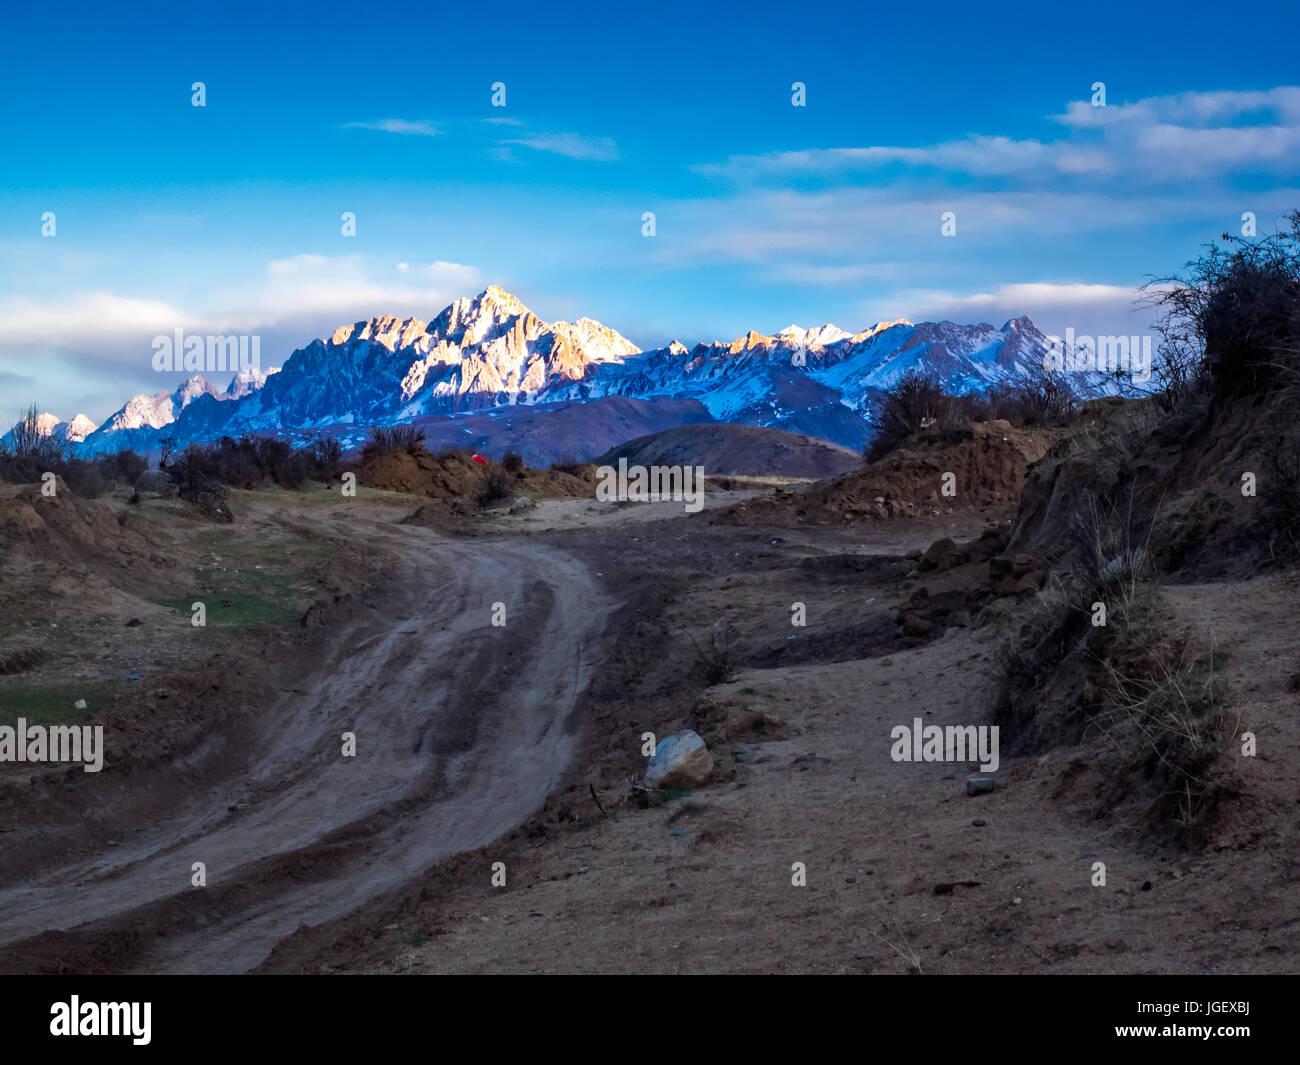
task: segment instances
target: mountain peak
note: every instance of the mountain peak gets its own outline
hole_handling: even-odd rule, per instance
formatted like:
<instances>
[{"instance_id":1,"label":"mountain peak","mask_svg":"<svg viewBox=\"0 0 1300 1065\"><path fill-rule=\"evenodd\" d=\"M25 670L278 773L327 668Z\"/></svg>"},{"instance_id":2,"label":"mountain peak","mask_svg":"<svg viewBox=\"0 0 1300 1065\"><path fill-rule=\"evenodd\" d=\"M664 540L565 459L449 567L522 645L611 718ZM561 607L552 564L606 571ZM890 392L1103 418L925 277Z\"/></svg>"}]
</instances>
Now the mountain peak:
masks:
<instances>
[{"instance_id":1,"label":"mountain peak","mask_svg":"<svg viewBox=\"0 0 1300 1065\"><path fill-rule=\"evenodd\" d=\"M68 422L64 431L68 441L80 442L97 428L96 423L89 418L83 413L78 413Z\"/></svg>"},{"instance_id":2,"label":"mountain peak","mask_svg":"<svg viewBox=\"0 0 1300 1065\"><path fill-rule=\"evenodd\" d=\"M391 351L408 346L426 330L426 323L412 317L404 319L391 315L379 315L369 319L338 328L331 336L330 343L336 346L344 345L354 340L374 341Z\"/></svg>"},{"instance_id":3,"label":"mountain peak","mask_svg":"<svg viewBox=\"0 0 1300 1065\"><path fill-rule=\"evenodd\" d=\"M500 286L496 285L490 285L474 299L473 303L477 305L503 315L516 315L529 311L518 298Z\"/></svg>"},{"instance_id":4,"label":"mountain peak","mask_svg":"<svg viewBox=\"0 0 1300 1065\"><path fill-rule=\"evenodd\" d=\"M81 412L65 423L51 412L41 412L36 416L33 427L37 437L54 437L67 440L72 443L79 443L96 428L96 424ZM13 430L3 435L0 440L12 440Z\"/></svg>"}]
</instances>

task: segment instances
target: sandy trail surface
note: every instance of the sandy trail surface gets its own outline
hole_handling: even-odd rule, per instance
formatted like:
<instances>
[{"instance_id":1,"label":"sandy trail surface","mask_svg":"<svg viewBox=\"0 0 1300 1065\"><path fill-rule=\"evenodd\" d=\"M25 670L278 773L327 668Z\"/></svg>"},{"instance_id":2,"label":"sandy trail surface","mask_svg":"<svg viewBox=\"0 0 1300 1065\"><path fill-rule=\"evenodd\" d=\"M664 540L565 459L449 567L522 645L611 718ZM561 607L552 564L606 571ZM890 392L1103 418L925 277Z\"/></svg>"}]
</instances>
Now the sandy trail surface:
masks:
<instances>
[{"instance_id":1,"label":"sandy trail surface","mask_svg":"<svg viewBox=\"0 0 1300 1065\"><path fill-rule=\"evenodd\" d=\"M586 567L568 554L530 542L461 542L418 527L380 522L365 534L398 554L410 571L401 596L390 607L341 626L322 660L311 665L277 704L266 707L264 733L246 739L258 749L239 775L176 806L174 816L95 856L0 891L0 947L52 930L69 930L94 942L129 936L138 943L132 968L149 972L244 972L260 964L278 941L301 925L340 917L454 852L480 847L510 829L540 804L564 771L576 744L575 702L589 680L609 602ZM341 757L344 732L356 734L356 757ZM195 861L206 866L207 888L191 886ZM492 626L493 604L504 604L506 625Z\"/></svg>"}]
</instances>

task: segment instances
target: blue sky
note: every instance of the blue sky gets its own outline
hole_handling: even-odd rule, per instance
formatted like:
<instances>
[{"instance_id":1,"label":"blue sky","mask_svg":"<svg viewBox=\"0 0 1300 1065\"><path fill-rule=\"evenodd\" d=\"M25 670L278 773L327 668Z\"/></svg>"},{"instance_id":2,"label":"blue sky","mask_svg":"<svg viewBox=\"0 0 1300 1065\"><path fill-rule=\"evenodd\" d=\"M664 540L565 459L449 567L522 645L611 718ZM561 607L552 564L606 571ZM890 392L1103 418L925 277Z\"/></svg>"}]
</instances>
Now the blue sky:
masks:
<instances>
[{"instance_id":1,"label":"blue sky","mask_svg":"<svg viewBox=\"0 0 1300 1065\"><path fill-rule=\"evenodd\" d=\"M449 300L501 283L547 320L596 317L644 347L831 322L851 330L898 317L994 322L1027 312L1048 332L1141 332L1148 315L1133 307L1133 287L1180 264L1251 210L1263 232L1300 200L1300 75L1294 57L1300 10L1294 3L1021 5L809 3L716 5L666 0L640 4L361 5L348 9L317 4L138 5L125 17L95 5L33 5L5 14L6 62L0 72L0 390L4 425L30 400L65 417L82 410L99 422L135 392L175 388L178 378L151 370L152 337L175 330L260 334L264 366L342 324L383 312L431 319ZM956 212L956 237L939 235L945 210ZM342 212L356 213L356 237L340 234ZM807 107L791 106L793 82L805 83ZM193 82L206 84L206 107L191 106ZM493 83L506 84L506 106L491 107ZM55 212L55 236L41 236L42 213ZM1106 84L1106 108L1090 103L1096 81ZM642 236L645 211L655 212L656 235Z\"/></svg>"}]
</instances>

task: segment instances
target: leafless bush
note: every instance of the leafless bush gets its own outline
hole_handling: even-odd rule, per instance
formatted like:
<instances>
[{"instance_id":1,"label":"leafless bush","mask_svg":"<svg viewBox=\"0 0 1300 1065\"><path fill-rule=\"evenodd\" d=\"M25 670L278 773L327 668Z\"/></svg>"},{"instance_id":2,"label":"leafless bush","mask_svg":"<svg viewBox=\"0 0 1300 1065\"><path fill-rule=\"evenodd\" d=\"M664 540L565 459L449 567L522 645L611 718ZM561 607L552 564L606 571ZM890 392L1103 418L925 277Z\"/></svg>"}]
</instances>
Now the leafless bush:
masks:
<instances>
[{"instance_id":1,"label":"leafless bush","mask_svg":"<svg viewBox=\"0 0 1300 1065\"><path fill-rule=\"evenodd\" d=\"M934 428L945 430L964 420L964 412L955 396L946 391L937 375L914 369L904 374L895 384L885 391L883 398L875 404L868 419L873 435L864 452L865 461L873 462L899 447L904 441L926 429Z\"/></svg>"},{"instance_id":2,"label":"leafless bush","mask_svg":"<svg viewBox=\"0 0 1300 1065\"><path fill-rule=\"evenodd\" d=\"M697 652L697 665L709 686L726 682L735 672L738 666L734 648L734 633L728 624L724 623L711 630L707 644L703 644L691 637Z\"/></svg>"},{"instance_id":3,"label":"leafless bush","mask_svg":"<svg viewBox=\"0 0 1300 1065\"><path fill-rule=\"evenodd\" d=\"M498 500L510 497L511 491L510 479L505 470L499 467L485 469L478 485L476 493L480 507L485 507Z\"/></svg>"},{"instance_id":4,"label":"leafless bush","mask_svg":"<svg viewBox=\"0 0 1300 1065\"><path fill-rule=\"evenodd\" d=\"M54 472L62 475L69 459L67 440L53 435L41 435L38 422L40 411L34 403L20 414L0 452L0 475L15 483L29 483L38 481L44 472Z\"/></svg>"},{"instance_id":5,"label":"leafless bush","mask_svg":"<svg viewBox=\"0 0 1300 1065\"><path fill-rule=\"evenodd\" d=\"M988 390L984 396L988 416L1005 419L1019 426L1056 427L1068 425L1077 420L1081 409L1080 400L1061 374L1044 369L1035 369L1027 374L1001 382Z\"/></svg>"},{"instance_id":6,"label":"leafless bush","mask_svg":"<svg viewBox=\"0 0 1300 1065\"><path fill-rule=\"evenodd\" d=\"M399 425L390 427L380 426L372 427L369 431L367 440L362 450L362 461L367 462L378 457L403 451L412 454L426 453L424 432L412 425Z\"/></svg>"},{"instance_id":7,"label":"leafless bush","mask_svg":"<svg viewBox=\"0 0 1300 1065\"><path fill-rule=\"evenodd\" d=\"M1235 396L1263 394L1281 383L1294 384L1300 371L1297 306L1300 302L1300 210L1287 214L1285 226L1258 241L1222 234L1223 247L1212 243L1205 254L1185 265L1182 273L1148 282L1143 288L1147 303L1162 312L1155 328L1161 338L1155 372L1166 393L1162 401L1171 410L1200 388L1210 391L1218 405Z\"/></svg>"}]
</instances>

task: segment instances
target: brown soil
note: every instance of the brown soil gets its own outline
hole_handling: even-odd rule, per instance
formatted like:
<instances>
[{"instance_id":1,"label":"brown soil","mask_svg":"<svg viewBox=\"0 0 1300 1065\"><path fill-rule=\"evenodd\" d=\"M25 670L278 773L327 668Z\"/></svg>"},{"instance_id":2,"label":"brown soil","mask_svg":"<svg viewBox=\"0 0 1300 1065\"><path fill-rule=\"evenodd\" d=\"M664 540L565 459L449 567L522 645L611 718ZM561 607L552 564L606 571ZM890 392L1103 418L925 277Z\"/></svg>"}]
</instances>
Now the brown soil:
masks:
<instances>
[{"instance_id":1,"label":"brown soil","mask_svg":"<svg viewBox=\"0 0 1300 1065\"><path fill-rule=\"evenodd\" d=\"M1062 431L1017 429L1003 420L977 424L954 441L937 441L924 448L908 447L892 452L873 464L803 490L783 491L737 509L733 519L739 524L754 520L823 524L900 516L929 515L975 510L990 514L1018 500L1029 467L1046 453ZM951 495L945 491L945 474L953 474Z\"/></svg>"},{"instance_id":2,"label":"brown soil","mask_svg":"<svg viewBox=\"0 0 1300 1065\"><path fill-rule=\"evenodd\" d=\"M1195 846L1151 824L1139 801L1098 806L1105 736L1069 736L1017 755L1007 736L993 794L968 797L969 764L894 762L890 730L901 724L988 724L1001 680L1000 652L1032 618L1044 574L1040 554L1014 543L1034 511L1032 497L1016 523L1016 483L1054 436L993 426L956 443L906 451L802 493L717 493L699 515L671 503L595 507L589 484L518 514L455 513L477 471L398 465L413 494L312 505L290 492L235 504L237 538L263 546L272 530L295 526L329 537L354 563L318 562L350 582L255 647L238 643L187 679L174 721L157 702L139 724L140 753L110 776L59 770L61 805L11 786L4 809L19 835L0 833L0 908L0 968L7 971L544 972L1294 972L1300 952L1294 807L1300 761L1300 633L1287 623L1297 592L1293 570L1241 583L1187 583L1166 589L1170 622L1226 649L1225 704L1259 740L1256 758L1224 746L1240 785ZM714 782L687 796L650 795L634 786L646 769L641 737L691 727L707 739L716 760ZM443 531L399 523L418 498L445 503ZM338 734L353 726L368 760L364 777L337 758ZM189 887L190 861L208 861L209 887ZM6 849L39 854L30 871L4 860ZM957 473L957 498L939 496L940 474ZM497 629L486 618L503 601L512 620ZM84 832L71 824L76 811L99 807ZM95 607L127 589L89 590ZM160 515L159 546L180 518ZM807 887L791 884L793 863L807 867ZM505 863L506 886L493 886L493 862ZM1095 862L1106 863L1107 885L1093 886ZM73 552L89 570L96 549Z\"/></svg>"},{"instance_id":3,"label":"brown soil","mask_svg":"<svg viewBox=\"0 0 1300 1065\"><path fill-rule=\"evenodd\" d=\"M1244 767L1245 788L1203 849L1188 850L1122 814L1098 820L1090 796L1097 749L1066 744L1028 757L1004 758L993 795L970 798L963 787L972 766L892 762L889 730L918 716L928 724L984 722L996 687L1003 627L949 628L938 639L902 649L892 617L911 594L889 564L945 531L960 540L979 533L980 521L882 523L832 531L710 524L705 517L669 520L648 540L642 526L609 530L598 540L553 534L569 550L584 545L600 571L616 580L625 604L612 619L613 643L593 682L583 753L540 814L487 848L445 862L364 913L285 940L264 967L268 971L469 972L1294 972L1300 933L1287 901L1300 879L1292 817L1300 727L1285 711L1294 665L1252 677L1250 642L1257 611L1284 612L1295 582L1263 583L1252 589L1253 607L1215 587L1179 590L1179 618L1212 627L1217 639L1249 654L1234 664L1227 686L1252 685L1251 725L1269 731L1269 752ZM631 782L644 771L642 732L664 733L692 726L711 743L718 767L712 785L642 810ZM720 622L733 630L734 677L710 686L697 650ZM1300 662L1300 636L1273 626L1267 653L1280 664ZM809 606L809 628L791 629L789 605L796 596ZM806 863L808 887L791 886L793 862ZM492 863L505 862L507 885L492 887ZM1107 866L1107 887L1091 886L1098 860Z\"/></svg>"},{"instance_id":4,"label":"brown soil","mask_svg":"<svg viewBox=\"0 0 1300 1065\"><path fill-rule=\"evenodd\" d=\"M487 459L482 463L475 462L469 451L451 450L434 455L418 447L414 452L404 451L391 452L360 463L358 469L360 483L372 488L458 502L468 506L475 505L477 492L486 475L499 472L507 477L511 494L573 498L592 495L592 474L589 467L575 466L577 473L523 468L515 472L507 471L493 460Z\"/></svg>"}]
</instances>

